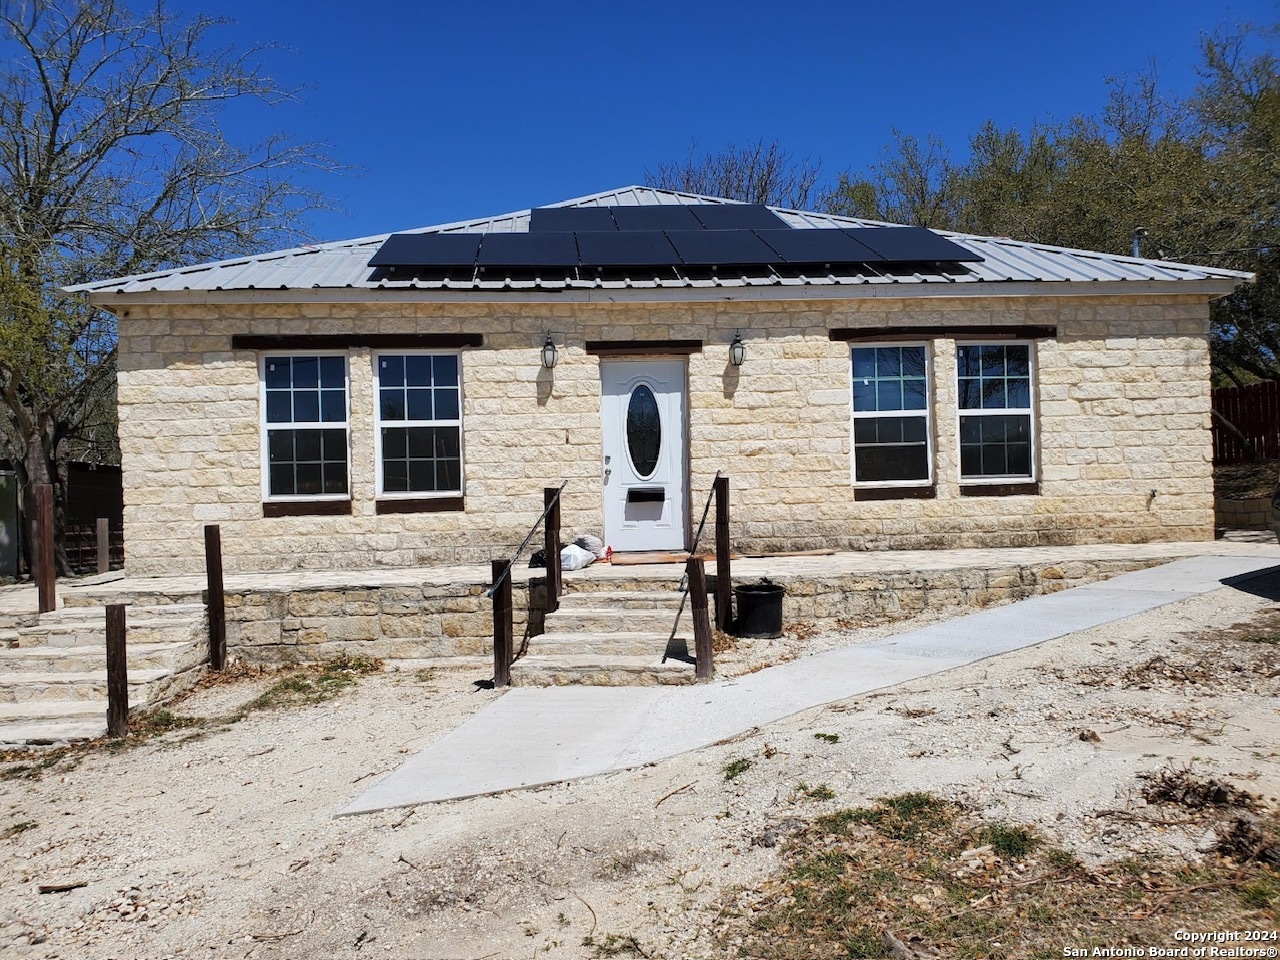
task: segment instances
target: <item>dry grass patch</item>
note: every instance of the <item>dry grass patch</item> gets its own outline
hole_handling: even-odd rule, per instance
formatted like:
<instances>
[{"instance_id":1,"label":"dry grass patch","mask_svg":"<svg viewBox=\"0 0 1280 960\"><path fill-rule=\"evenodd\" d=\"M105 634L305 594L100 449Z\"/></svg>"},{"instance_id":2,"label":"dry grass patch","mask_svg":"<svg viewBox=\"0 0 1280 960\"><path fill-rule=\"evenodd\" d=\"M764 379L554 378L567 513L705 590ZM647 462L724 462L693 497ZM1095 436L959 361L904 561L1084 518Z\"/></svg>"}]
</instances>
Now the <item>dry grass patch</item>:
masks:
<instances>
[{"instance_id":1,"label":"dry grass patch","mask_svg":"<svg viewBox=\"0 0 1280 960\"><path fill-rule=\"evenodd\" d=\"M1136 857L1103 867L1086 868L1067 852L1050 846L1032 828L986 823L962 806L922 792L882 799L871 807L843 810L816 819L789 842L782 872L724 909L732 919L721 935L726 951L737 956L776 960L938 955L957 958L1061 958L1063 947L1113 947L1121 943L1164 943L1192 917L1201 929L1266 929L1274 924L1280 889L1276 871L1266 863L1216 854L1197 864ZM1280 834L1280 820L1257 821L1272 843Z\"/></svg>"}]
</instances>

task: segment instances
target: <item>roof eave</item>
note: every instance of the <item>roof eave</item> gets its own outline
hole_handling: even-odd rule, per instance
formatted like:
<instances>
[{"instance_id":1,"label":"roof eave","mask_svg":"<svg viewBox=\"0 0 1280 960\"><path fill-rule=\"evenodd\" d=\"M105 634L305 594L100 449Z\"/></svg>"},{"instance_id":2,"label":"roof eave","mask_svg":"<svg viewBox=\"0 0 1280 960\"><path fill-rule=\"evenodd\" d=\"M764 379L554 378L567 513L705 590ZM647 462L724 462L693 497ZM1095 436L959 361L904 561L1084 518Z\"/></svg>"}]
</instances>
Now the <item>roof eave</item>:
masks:
<instances>
[{"instance_id":1,"label":"roof eave","mask_svg":"<svg viewBox=\"0 0 1280 960\"><path fill-rule=\"evenodd\" d=\"M430 303L524 303L734 301L750 302L767 301L970 298L982 297L1177 296L1202 298L1207 301L1233 293L1242 281L1233 277L1179 280L1055 281L996 281L947 284L783 285L741 287L593 288L468 290L339 288L98 292L89 295L92 305L117 313L134 305L341 303L425 302Z\"/></svg>"}]
</instances>

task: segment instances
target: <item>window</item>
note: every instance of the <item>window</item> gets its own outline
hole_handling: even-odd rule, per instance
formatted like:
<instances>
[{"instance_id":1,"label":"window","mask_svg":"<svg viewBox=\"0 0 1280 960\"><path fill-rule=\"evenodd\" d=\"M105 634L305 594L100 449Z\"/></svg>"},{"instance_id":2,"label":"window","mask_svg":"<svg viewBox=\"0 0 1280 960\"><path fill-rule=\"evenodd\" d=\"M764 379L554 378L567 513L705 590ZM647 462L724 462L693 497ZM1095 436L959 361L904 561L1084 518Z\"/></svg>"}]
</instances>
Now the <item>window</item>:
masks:
<instances>
[{"instance_id":1,"label":"window","mask_svg":"<svg viewBox=\"0 0 1280 960\"><path fill-rule=\"evenodd\" d=\"M961 480L973 482L1034 479L1031 345L1025 344L962 344L957 346L957 368Z\"/></svg>"},{"instance_id":2,"label":"window","mask_svg":"<svg viewBox=\"0 0 1280 960\"><path fill-rule=\"evenodd\" d=\"M262 357L263 402L266 440L265 489L268 498L330 498L348 496L348 414L346 364L343 355L269 356Z\"/></svg>"},{"instance_id":3,"label":"window","mask_svg":"<svg viewBox=\"0 0 1280 960\"><path fill-rule=\"evenodd\" d=\"M378 403L376 407L378 456L379 494L395 497L445 495L457 496L462 494L460 357L456 354L379 354L375 358Z\"/></svg>"},{"instance_id":4,"label":"window","mask_svg":"<svg viewBox=\"0 0 1280 960\"><path fill-rule=\"evenodd\" d=\"M927 349L924 344L859 347L852 348L854 482L861 484L923 484L932 480Z\"/></svg>"}]
</instances>

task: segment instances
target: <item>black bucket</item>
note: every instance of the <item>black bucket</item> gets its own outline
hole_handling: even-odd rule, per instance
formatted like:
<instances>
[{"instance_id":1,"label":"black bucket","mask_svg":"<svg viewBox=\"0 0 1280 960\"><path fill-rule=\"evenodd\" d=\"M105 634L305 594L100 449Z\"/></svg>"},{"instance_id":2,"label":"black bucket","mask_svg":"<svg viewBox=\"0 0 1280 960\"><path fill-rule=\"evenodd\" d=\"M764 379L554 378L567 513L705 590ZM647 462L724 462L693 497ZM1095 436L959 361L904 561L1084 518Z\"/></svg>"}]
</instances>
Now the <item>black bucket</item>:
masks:
<instances>
[{"instance_id":1,"label":"black bucket","mask_svg":"<svg viewBox=\"0 0 1280 960\"><path fill-rule=\"evenodd\" d=\"M782 636L782 605L785 588L764 578L760 583L739 585L734 588L737 613L734 632L736 636L747 638L776 638Z\"/></svg>"}]
</instances>

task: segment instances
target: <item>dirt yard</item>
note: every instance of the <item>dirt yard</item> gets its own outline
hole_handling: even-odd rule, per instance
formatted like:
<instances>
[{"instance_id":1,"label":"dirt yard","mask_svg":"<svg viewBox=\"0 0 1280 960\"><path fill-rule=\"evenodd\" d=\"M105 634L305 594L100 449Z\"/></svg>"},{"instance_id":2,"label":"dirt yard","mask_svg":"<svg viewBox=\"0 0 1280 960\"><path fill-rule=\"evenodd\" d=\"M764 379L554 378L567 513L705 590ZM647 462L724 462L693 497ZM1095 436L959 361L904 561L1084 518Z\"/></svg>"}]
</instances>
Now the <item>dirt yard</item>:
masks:
<instances>
[{"instance_id":1,"label":"dirt yard","mask_svg":"<svg viewBox=\"0 0 1280 960\"><path fill-rule=\"evenodd\" d=\"M726 743L639 769L544 789L338 820L332 814L405 759L496 698L467 672L311 673L282 689L276 677L250 677L200 690L162 720L171 728L115 749L101 746L49 758L11 758L0 767L0 956L47 958L525 958L773 956L752 937L753 898L776 881L814 818L917 790L953 803L981 822L1028 827L1087 866L1154 856L1210 867L1216 838L1212 814L1144 800L1142 774L1188 774L1268 799L1280 797L1280 580L1256 594L1229 589L906 685L809 711ZM1253 927L1275 929L1276 888L1265 888L1239 915ZM1169 923L1200 931L1206 918L1174 902ZM1040 956L1014 939L990 956ZM1119 944L1124 918L1111 921ZM1074 944L1066 934L1054 956Z\"/></svg>"}]
</instances>

